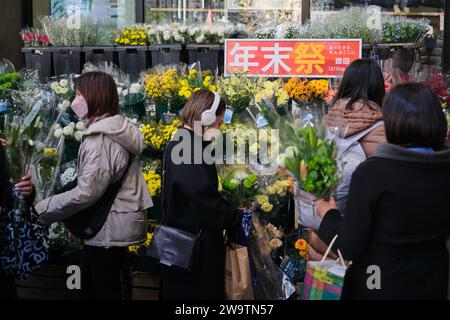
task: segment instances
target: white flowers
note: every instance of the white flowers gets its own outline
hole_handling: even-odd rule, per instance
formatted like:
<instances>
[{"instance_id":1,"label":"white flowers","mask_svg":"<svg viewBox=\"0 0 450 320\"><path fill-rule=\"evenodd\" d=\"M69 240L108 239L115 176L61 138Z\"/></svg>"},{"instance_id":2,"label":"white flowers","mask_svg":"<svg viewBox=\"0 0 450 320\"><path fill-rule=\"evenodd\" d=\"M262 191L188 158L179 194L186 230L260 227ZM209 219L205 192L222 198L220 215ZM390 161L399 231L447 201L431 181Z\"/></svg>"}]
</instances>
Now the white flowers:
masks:
<instances>
[{"instance_id":1,"label":"white flowers","mask_svg":"<svg viewBox=\"0 0 450 320\"><path fill-rule=\"evenodd\" d=\"M65 170L64 173L61 174L60 179L61 183L64 185L65 185L74 180L77 175L76 169L71 167Z\"/></svg>"},{"instance_id":2,"label":"white flowers","mask_svg":"<svg viewBox=\"0 0 450 320\"><path fill-rule=\"evenodd\" d=\"M77 142L81 142L84 135L86 131L85 123L81 121L77 123L71 122L63 128L58 124L56 124L54 129L55 129L53 136L58 139L62 137L63 136L71 138L74 138Z\"/></svg>"},{"instance_id":3,"label":"white flowers","mask_svg":"<svg viewBox=\"0 0 450 320\"><path fill-rule=\"evenodd\" d=\"M165 41L169 41L171 39L172 35L173 34L169 31L167 30L163 32L163 38Z\"/></svg>"},{"instance_id":4,"label":"white flowers","mask_svg":"<svg viewBox=\"0 0 450 320\"><path fill-rule=\"evenodd\" d=\"M130 93L135 94L142 92L142 87L139 83L136 83L132 84L130 89Z\"/></svg>"},{"instance_id":5,"label":"white flowers","mask_svg":"<svg viewBox=\"0 0 450 320\"><path fill-rule=\"evenodd\" d=\"M244 171L237 171L236 173L235 171L234 178L236 179L240 181L241 181L247 178L248 174Z\"/></svg>"},{"instance_id":6,"label":"white flowers","mask_svg":"<svg viewBox=\"0 0 450 320\"><path fill-rule=\"evenodd\" d=\"M77 131L74 133L74 137L77 142L81 142L84 135L84 132L82 131Z\"/></svg>"},{"instance_id":7,"label":"white flowers","mask_svg":"<svg viewBox=\"0 0 450 320\"><path fill-rule=\"evenodd\" d=\"M63 102L58 104L58 110L61 112L67 111L65 110L70 107L71 104L69 100L64 100Z\"/></svg>"},{"instance_id":8,"label":"white flowers","mask_svg":"<svg viewBox=\"0 0 450 320\"><path fill-rule=\"evenodd\" d=\"M58 82L52 82L50 86L53 91L57 94L65 94L69 92L69 84L68 80L64 79L63 79Z\"/></svg>"},{"instance_id":9,"label":"white flowers","mask_svg":"<svg viewBox=\"0 0 450 320\"><path fill-rule=\"evenodd\" d=\"M73 127L69 125L69 126L64 127L63 130L63 134L66 136L73 136L74 132L74 128Z\"/></svg>"},{"instance_id":10,"label":"white flowers","mask_svg":"<svg viewBox=\"0 0 450 320\"><path fill-rule=\"evenodd\" d=\"M81 131L86 129L85 126L84 122L81 121L77 123L75 127L76 129Z\"/></svg>"},{"instance_id":11,"label":"white flowers","mask_svg":"<svg viewBox=\"0 0 450 320\"><path fill-rule=\"evenodd\" d=\"M171 23L173 24L159 25L158 26L152 25L147 25L147 32L151 43L159 44L182 43L195 43L199 44L218 43L223 43L226 38L238 28L231 24L227 23L216 23L211 26L208 24L196 24L188 26L177 23Z\"/></svg>"},{"instance_id":12,"label":"white flowers","mask_svg":"<svg viewBox=\"0 0 450 320\"><path fill-rule=\"evenodd\" d=\"M117 91L119 96L120 97L124 97L128 95L129 94L137 94L143 92L143 86L139 83L134 83L129 87L129 89L124 88L126 87L118 87Z\"/></svg>"},{"instance_id":13,"label":"white flowers","mask_svg":"<svg viewBox=\"0 0 450 320\"><path fill-rule=\"evenodd\" d=\"M57 128L59 129L56 129L54 133L54 137L58 139L62 137L63 135L63 129L61 128Z\"/></svg>"}]
</instances>

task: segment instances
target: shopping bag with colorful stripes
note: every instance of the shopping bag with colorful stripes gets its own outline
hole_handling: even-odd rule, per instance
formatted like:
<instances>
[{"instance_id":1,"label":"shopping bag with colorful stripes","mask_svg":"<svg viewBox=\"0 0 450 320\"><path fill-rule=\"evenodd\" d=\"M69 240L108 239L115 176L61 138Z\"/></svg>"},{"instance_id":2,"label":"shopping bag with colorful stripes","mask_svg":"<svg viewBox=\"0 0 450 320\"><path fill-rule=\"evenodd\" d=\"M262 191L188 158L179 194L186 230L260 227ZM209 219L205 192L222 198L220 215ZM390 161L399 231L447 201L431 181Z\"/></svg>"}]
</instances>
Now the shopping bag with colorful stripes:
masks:
<instances>
[{"instance_id":1,"label":"shopping bag with colorful stripes","mask_svg":"<svg viewBox=\"0 0 450 320\"><path fill-rule=\"evenodd\" d=\"M338 249L339 259L335 261L331 260L326 260L330 252L331 248L337 237L335 236L328 248L322 260L320 261L312 261L308 262L306 274L303 286L303 288L301 300L340 300L343 286L345 273L347 268L339 250Z\"/></svg>"}]
</instances>

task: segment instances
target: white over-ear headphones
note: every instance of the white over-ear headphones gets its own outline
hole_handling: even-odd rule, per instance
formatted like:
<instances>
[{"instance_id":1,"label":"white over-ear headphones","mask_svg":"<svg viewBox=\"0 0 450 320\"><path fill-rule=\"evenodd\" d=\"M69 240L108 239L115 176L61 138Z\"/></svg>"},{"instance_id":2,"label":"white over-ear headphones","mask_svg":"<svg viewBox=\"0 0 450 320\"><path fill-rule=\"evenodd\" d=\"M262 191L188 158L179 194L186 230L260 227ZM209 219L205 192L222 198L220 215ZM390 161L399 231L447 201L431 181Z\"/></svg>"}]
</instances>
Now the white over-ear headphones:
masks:
<instances>
[{"instance_id":1,"label":"white over-ear headphones","mask_svg":"<svg viewBox=\"0 0 450 320\"><path fill-rule=\"evenodd\" d=\"M202 126L206 127L210 126L216 122L216 113L219 106L221 97L220 96L217 92L213 92L215 97L212 105L211 108L203 112L201 116L201 120Z\"/></svg>"}]
</instances>

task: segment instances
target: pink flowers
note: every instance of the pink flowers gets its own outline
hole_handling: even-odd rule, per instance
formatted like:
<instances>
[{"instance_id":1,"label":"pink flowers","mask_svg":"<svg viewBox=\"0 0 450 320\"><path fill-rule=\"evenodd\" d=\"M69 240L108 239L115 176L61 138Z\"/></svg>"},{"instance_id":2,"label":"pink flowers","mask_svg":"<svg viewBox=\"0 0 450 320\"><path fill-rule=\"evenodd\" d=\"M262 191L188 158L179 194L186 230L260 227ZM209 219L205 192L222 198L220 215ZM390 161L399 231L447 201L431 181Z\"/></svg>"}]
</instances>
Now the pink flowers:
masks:
<instances>
[{"instance_id":1,"label":"pink flowers","mask_svg":"<svg viewBox=\"0 0 450 320\"><path fill-rule=\"evenodd\" d=\"M48 36L37 29L36 30L31 28L32 29L26 29L22 30L21 34L21 38L24 43L25 46L40 47L44 47L49 45L49 40Z\"/></svg>"}]
</instances>

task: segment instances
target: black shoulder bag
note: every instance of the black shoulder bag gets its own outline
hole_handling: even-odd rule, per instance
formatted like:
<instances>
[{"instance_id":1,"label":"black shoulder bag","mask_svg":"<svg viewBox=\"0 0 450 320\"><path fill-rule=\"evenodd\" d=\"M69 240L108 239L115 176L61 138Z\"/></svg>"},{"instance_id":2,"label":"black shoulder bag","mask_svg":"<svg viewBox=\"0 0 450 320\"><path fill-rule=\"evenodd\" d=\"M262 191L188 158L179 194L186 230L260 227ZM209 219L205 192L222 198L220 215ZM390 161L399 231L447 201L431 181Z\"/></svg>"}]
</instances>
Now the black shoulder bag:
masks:
<instances>
[{"instance_id":1,"label":"black shoulder bag","mask_svg":"<svg viewBox=\"0 0 450 320\"><path fill-rule=\"evenodd\" d=\"M200 238L202 233L202 229L197 236L191 233L183 230L168 226L167 223L167 216L164 204L165 204L164 198L165 180L166 173L165 168L167 148L163 160L162 185L162 193L161 208L162 212L161 225L156 227L147 255L157 260L160 264L176 268L183 271L190 272L194 270L198 264L200 253Z\"/></svg>"},{"instance_id":2,"label":"black shoulder bag","mask_svg":"<svg viewBox=\"0 0 450 320\"><path fill-rule=\"evenodd\" d=\"M130 153L128 164L124 174L120 180L109 185L102 197L94 204L63 221L68 230L75 236L81 239L87 240L93 238L102 228L106 221L115 200L121 188L125 178L131 165L133 156ZM67 184L54 194L60 194L74 189L77 185L77 178L75 180Z\"/></svg>"}]
</instances>

